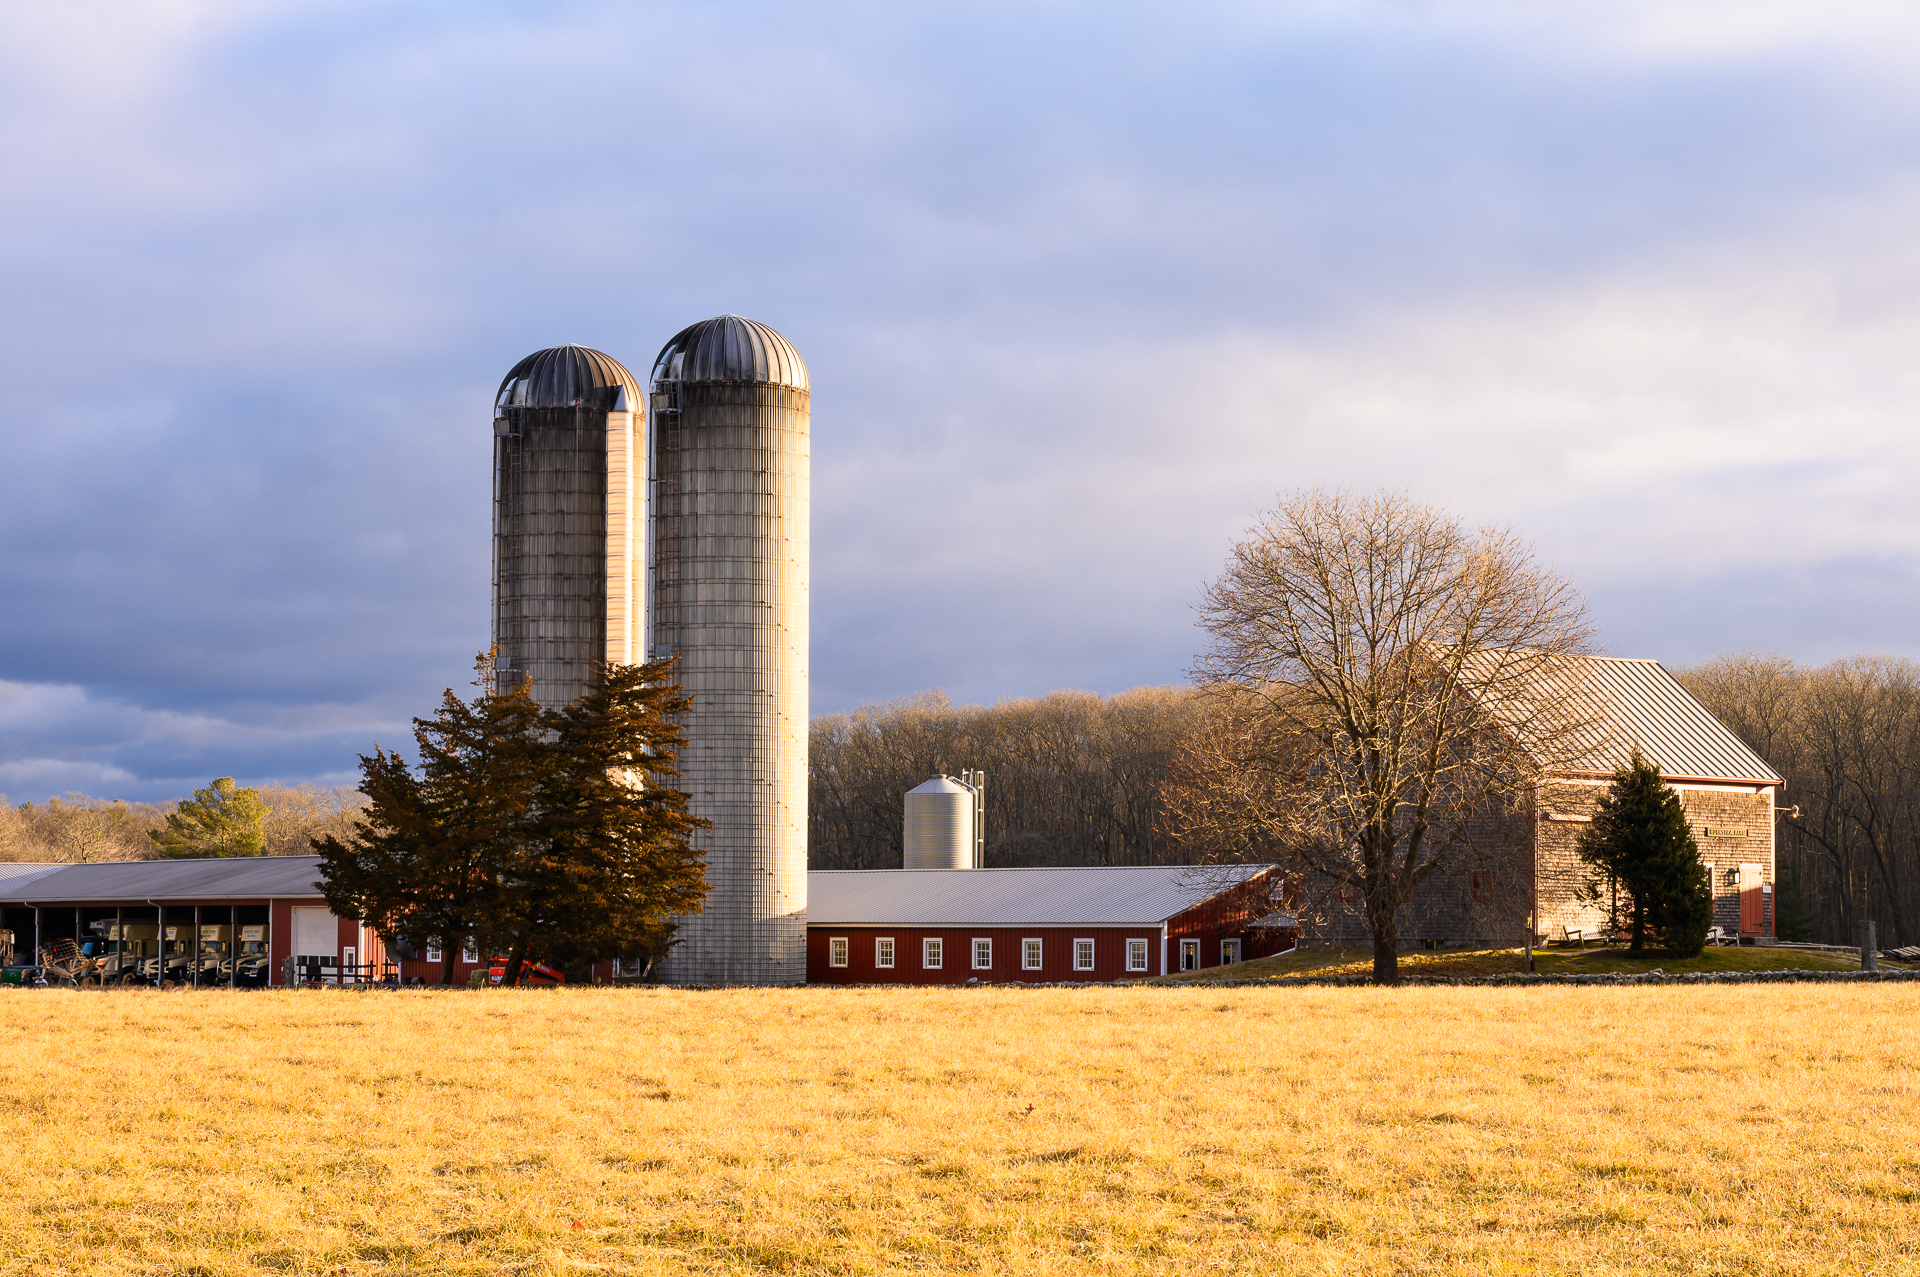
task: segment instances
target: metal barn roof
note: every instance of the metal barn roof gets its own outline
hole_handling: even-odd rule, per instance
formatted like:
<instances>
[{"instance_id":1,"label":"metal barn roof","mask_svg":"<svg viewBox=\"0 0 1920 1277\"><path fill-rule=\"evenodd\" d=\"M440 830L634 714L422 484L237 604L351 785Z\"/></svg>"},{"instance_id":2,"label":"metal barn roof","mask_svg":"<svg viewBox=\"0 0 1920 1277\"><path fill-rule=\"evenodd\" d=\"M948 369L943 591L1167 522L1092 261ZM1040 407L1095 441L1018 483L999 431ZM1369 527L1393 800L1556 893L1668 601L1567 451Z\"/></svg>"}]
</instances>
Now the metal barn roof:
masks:
<instances>
[{"instance_id":1,"label":"metal barn roof","mask_svg":"<svg viewBox=\"0 0 1920 1277\"><path fill-rule=\"evenodd\" d=\"M0 876L0 902L26 904L42 902L215 900L318 896L318 856L297 856L123 861L34 867L46 872L10 879Z\"/></svg>"},{"instance_id":2,"label":"metal barn roof","mask_svg":"<svg viewBox=\"0 0 1920 1277\"><path fill-rule=\"evenodd\" d=\"M652 374L655 383L746 382L808 388L808 372L797 351L785 337L769 326L735 315L725 315L691 325L669 340L657 357Z\"/></svg>"},{"instance_id":3,"label":"metal barn roof","mask_svg":"<svg viewBox=\"0 0 1920 1277\"><path fill-rule=\"evenodd\" d=\"M29 884L71 865L64 863L37 862L18 862L14 863L0 863L0 899L14 898L18 892L25 890Z\"/></svg>"},{"instance_id":4,"label":"metal barn roof","mask_svg":"<svg viewBox=\"0 0 1920 1277\"><path fill-rule=\"evenodd\" d=\"M566 345L540 350L519 361L504 378L496 398L496 412L509 408L557 408L580 407L614 410L624 388L627 402L622 410L644 411L639 381L622 363L599 351L577 345Z\"/></svg>"},{"instance_id":5,"label":"metal barn roof","mask_svg":"<svg viewBox=\"0 0 1920 1277\"><path fill-rule=\"evenodd\" d=\"M1566 771L1610 774L1626 761L1635 743L1666 778L1782 785L1784 779L1681 685L1657 660L1588 656L1590 670L1612 731L1591 733L1588 754Z\"/></svg>"},{"instance_id":6,"label":"metal barn roof","mask_svg":"<svg viewBox=\"0 0 1920 1277\"><path fill-rule=\"evenodd\" d=\"M809 926L913 925L918 926L1156 925L1271 868L1265 865L1200 867L1184 866L838 871L809 871L807 918Z\"/></svg>"}]
</instances>

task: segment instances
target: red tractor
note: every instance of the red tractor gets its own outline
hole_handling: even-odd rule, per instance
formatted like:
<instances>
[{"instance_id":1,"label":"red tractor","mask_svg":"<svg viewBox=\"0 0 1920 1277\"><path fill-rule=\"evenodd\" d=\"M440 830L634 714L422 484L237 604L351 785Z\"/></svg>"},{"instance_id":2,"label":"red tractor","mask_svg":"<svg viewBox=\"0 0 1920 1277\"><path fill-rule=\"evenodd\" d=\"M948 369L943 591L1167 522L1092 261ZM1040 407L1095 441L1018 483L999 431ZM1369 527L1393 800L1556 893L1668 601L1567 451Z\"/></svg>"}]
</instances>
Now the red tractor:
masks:
<instances>
[{"instance_id":1,"label":"red tractor","mask_svg":"<svg viewBox=\"0 0 1920 1277\"><path fill-rule=\"evenodd\" d=\"M552 986L566 983L564 974L550 965L529 960L523 963L516 985L520 987L537 986ZM487 983L498 986L503 981L508 958L504 955L491 958Z\"/></svg>"}]
</instances>

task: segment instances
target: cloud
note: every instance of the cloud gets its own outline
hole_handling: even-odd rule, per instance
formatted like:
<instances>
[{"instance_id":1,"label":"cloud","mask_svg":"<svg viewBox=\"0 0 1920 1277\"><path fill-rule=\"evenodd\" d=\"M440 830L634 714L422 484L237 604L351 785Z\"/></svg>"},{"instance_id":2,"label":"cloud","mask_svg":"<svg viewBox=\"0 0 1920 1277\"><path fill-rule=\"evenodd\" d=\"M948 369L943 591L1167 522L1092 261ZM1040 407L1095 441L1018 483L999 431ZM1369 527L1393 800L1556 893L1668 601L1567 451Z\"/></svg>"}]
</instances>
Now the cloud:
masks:
<instances>
[{"instance_id":1,"label":"cloud","mask_svg":"<svg viewBox=\"0 0 1920 1277\"><path fill-rule=\"evenodd\" d=\"M106 21L75 5L24 5L0 54L0 385L0 674L40 708L0 723L0 768L90 767L119 794L159 797L224 773L265 780L345 775L374 738L397 740L488 640L489 399L503 371L532 348L582 340L644 369L663 340L696 317L737 310L781 327L810 360L814 390L814 698L822 711L936 685L967 699L1178 679L1199 643L1190 604L1254 509L1282 487L1388 484L1522 530L1590 592L1614 644L1652 655L1763 645L1815 657L1863 646L1906 648L1916 527L1901 493L1913 476L1916 149L1920 95L1904 7L1632 2L1586 9L1498 4L1203 5L1178 11L1081 6L462 5L200 3Z\"/></svg>"}]
</instances>

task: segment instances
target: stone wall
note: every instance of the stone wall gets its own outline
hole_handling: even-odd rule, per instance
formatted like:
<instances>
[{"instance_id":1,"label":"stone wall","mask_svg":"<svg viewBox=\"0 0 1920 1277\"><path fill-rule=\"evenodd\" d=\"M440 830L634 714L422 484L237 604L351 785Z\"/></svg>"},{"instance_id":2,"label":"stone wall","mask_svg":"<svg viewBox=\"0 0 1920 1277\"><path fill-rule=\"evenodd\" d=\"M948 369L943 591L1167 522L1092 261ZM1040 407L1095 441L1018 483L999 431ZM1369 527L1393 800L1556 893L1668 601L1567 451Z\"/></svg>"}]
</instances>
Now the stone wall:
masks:
<instances>
[{"instance_id":1,"label":"stone wall","mask_svg":"<svg viewBox=\"0 0 1920 1277\"><path fill-rule=\"evenodd\" d=\"M1742 864L1760 864L1765 885L1774 882L1773 793L1676 785L1702 856L1714 874L1715 924L1737 934L1740 922L1739 889L1752 884L1729 882L1729 872ZM1605 791L1605 784L1556 781L1542 785L1536 848L1541 936L1554 936L1561 927L1598 930L1606 924L1606 907L1581 904L1576 898L1576 890L1589 871L1576 855L1577 838L1589 826L1594 805ZM1764 934L1773 935L1772 895L1766 892L1767 912Z\"/></svg>"},{"instance_id":2,"label":"stone wall","mask_svg":"<svg viewBox=\"0 0 1920 1277\"><path fill-rule=\"evenodd\" d=\"M1606 783L1554 779L1541 786L1532 812L1497 813L1475 820L1465 833L1466 845L1447 858L1399 913L1400 946L1407 949L1507 947L1523 944L1530 889L1537 885L1539 916L1535 929L1536 943L1558 936L1563 928L1582 930L1590 940L1605 930L1607 904L1585 904L1576 895L1589 870L1578 858L1576 846ZM1729 872L1742 864L1759 864L1765 885L1774 882L1773 794L1676 785L1703 857L1713 872L1716 924L1735 934L1740 926L1740 889L1751 884L1729 882ZM1366 945L1372 943L1360 899L1344 897L1331 881L1310 873L1303 882L1300 909L1302 943L1313 945ZM1764 934L1773 935L1772 894L1768 892Z\"/></svg>"}]
</instances>

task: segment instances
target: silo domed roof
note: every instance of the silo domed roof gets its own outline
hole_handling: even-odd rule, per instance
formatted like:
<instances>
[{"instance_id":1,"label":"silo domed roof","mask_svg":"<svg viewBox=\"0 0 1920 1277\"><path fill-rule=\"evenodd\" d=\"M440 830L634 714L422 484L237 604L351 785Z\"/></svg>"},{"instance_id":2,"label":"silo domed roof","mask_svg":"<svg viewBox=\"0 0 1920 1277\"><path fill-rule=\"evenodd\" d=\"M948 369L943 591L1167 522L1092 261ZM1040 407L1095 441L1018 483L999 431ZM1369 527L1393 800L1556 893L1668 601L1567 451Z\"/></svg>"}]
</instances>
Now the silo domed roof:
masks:
<instances>
[{"instance_id":1,"label":"silo domed roof","mask_svg":"<svg viewBox=\"0 0 1920 1277\"><path fill-rule=\"evenodd\" d=\"M689 326L669 341L660 352L653 369L653 381L686 383L719 382L761 383L808 389L807 369L792 344L777 331L761 323L734 315L724 315Z\"/></svg>"},{"instance_id":2,"label":"silo domed roof","mask_svg":"<svg viewBox=\"0 0 1920 1277\"><path fill-rule=\"evenodd\" d=\"M643 398L638 380L622 363L599 351L573 344L539 350L518 362L502 382L496 398L496 410L512 407L541 408L594 407L606 410L641 410ZM626 402L620 402L623 389Z\"/></svg>"}]
</instances>

